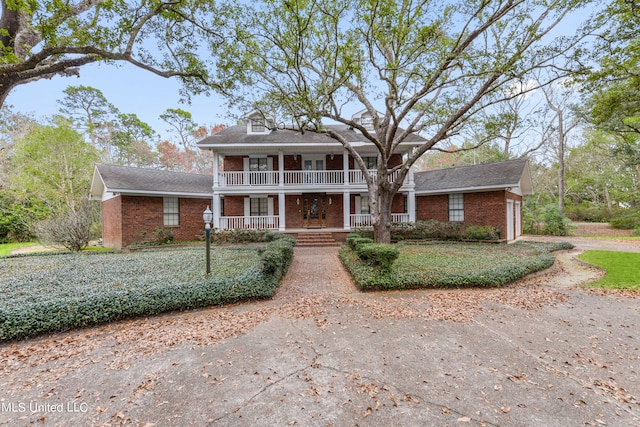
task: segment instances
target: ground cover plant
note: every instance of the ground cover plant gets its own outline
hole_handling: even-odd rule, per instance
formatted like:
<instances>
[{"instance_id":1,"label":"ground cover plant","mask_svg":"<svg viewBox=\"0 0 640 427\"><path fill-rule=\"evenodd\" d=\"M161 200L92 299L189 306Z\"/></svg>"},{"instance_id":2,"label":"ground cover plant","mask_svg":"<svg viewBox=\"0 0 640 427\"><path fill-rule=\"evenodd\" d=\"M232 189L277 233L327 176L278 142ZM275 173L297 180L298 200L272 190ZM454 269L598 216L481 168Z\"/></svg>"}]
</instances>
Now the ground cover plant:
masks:
<instances>
[{"instance_id":1,"label":"ground cover plant","mask_svg":"<svg viewBox=\"0 0 640 427\"><path fill-rule=\"evenodd\" d=\"M393 264L387 269L378 268L361 259L356 251L346 246L341 249L340 256L344 264L354 278L358 286L363 290L476 287L489 287L503 285L533 272L538 271L553 265L554 259L551 252L556 250L573 248L569 243L553 243L519 242L507 245L503 244L448 242L424 242L419 244L397 244L400 254Z\"/></svg>"},{"instance_id":2,"label":"ground cover plant","mask_svg":"<svg viewBox=\"0 0 640 427\"><path fill-rule=\"evenodd\" d=\"M640 253L623 252L596 250L588 250L577 257L587 263L605 270L607 275L596 281L590 283L586 286L593 287L600 287L610 289L625 289L640 290L640 268Z\"/></svg>"},{"instance_id":3,"label":"ground cover plant","mask_svg":"<svg viewBox=\"0 0 640 427\"><path fill-rule=\"evenodd\" d=\"M34 336L46 332L61 331L130 317L234 302L242 300L267 298L273 295L291 260L294 242L290 237L270 242L263 248L236 247L212 248L212 274L205 276L204 248L190 248L140 251L128 253L92 253L25 256L0 259L0 340L18 339Z\"/></svg>"}]
</instances>

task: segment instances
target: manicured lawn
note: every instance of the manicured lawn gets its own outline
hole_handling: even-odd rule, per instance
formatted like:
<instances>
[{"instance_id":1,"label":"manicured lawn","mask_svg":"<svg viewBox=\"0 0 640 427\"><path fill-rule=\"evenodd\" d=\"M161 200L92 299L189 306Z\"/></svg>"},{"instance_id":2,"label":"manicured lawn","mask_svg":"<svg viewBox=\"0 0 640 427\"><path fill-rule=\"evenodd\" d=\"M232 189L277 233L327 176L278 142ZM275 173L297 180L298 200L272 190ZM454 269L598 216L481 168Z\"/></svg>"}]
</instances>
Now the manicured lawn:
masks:
<instances>
[{"instance_id":1,"label":"manicured lawn","mask_svg":"<svg viewBox=\"0 0 640 427\"><path fill-rule=\"evenodd\" d=\"M606 275L599 280L588 284L588 286L615 289L625 289L640 290L640 253L620 252L596 250L589 250L580 255L578 258L587 263L606 270Z\"/></svg>"},{"instance_id":2,"label":"manicured lawn","mask_svg":"<svg viewBox=\"0 0 640 427\"><path fill-rule=\"evenodd\" d=\"M128 253L103 253L89 252L74 254L43 254L0 259L0 341L28 337L47 332L59 331L131 317L233 302L242 300L272 297L290 261L293 251L293 243L279 241L268 244L265 248L245 247L213 247L211 260L212 274L205 276L204 247L197 248L153 250Z\"/></svg>"},{"instance_id":3,"label":"manicured lawn","mask_svg":"<svg viewBox=\"0 0 640 427\"><path fill-rule=\"evenodd\" d=\"M34 242L21 242L19 243L12 243L0 244L0 257L2 257L10 255L13 250L23 247L30 246L38 244Z\"/></svg>"},{"instance_id":4,"label":"manicured lawn","mask_svg":"<svg viewBox=\"0 0 640 427\"><path fill-rule=\"evenodd\" d=\"M500 244L441 242L428 242L430 243L398 245L401 254L388 271L381 271L362 262L354 252L345 247L341 252L341 259L362 290L395 289L478 287L500 286L522 277L532 272L538 271L553 265L554 261L551 251L571 248L569 244L554 244L527 242L520 242L508 245Z\"/></svg>"}]
</instances>

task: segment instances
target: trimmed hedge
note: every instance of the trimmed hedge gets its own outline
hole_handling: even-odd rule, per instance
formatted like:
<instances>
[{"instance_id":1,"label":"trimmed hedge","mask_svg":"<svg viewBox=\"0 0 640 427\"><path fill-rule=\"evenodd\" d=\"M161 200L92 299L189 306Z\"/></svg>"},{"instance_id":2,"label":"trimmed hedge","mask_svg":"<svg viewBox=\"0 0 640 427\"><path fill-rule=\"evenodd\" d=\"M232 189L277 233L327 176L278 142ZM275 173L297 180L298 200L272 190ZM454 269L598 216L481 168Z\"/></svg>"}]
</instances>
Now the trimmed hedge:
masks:
<instances>
[{"instance_id":1,"label":"trimmed hedge","mask_svg":"<svg viewBox=\"0 0 640 427\"><path fill-rule=\"evenodd\" d=\"M400 255L391 267L385 270L373 267L362 261L356 252L344 247L340 252L340 259L353 276L356 283L362 290L382 290L428 288L491 287L503 285L533 272L541 270L553 265L554 261L551 251L572 248L571 244L566 243L558 244L519 242L509 245L498 245L483 243L432 242L417 244L397 244Z\"/></svg>"},{"instance_id":2,"label":"trimmed hedge","mask_svg":"<svg viewBox=\"0 0 640 427\"><path fill-rule=\"evenodd\" d=\"M271 298L291 262L295 242L290 239L280 239L261 248L212 248L212 272L208 277L204 273L204 252L202 248L174 249L120 253L71 254L0 259L0 340L22 339L50 332L56 332L134 317L254 299Z\"/></svg>"},{"instance_id":3,"label":"trimmed hedge","mask_svg":"<svg viewBox=\"0 0 640 427\"><path fill-rule=\"evenodd\" d=\"M398 257L400 252L396 246L391 244L383 244L369 243L357 246L356 251L361 260L371 266L380 268L387 271Z\"/></svg>"}]
</instances>

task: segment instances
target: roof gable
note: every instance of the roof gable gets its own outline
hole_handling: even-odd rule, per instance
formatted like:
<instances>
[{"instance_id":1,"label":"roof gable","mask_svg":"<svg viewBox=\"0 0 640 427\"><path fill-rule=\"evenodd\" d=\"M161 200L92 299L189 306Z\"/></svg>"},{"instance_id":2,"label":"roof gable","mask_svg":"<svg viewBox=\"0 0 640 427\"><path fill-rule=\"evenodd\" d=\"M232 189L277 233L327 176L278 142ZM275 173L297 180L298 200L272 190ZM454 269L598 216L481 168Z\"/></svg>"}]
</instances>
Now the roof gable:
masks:
<instances>
[{"instance_id":1,"label":"roof gable","mask_svg":"<svg viewBox=\"0 0 640 427\"><path fill-rule=\"evenodd\" d=\"M527 160L519 159L507 161L485 164L444 169L422 172L418 172L414 174L415 189L417 194L433 194L468 191L494 190L511 188L520 190L523 195L533 194L529 165Z\"/></svg>"}]
</instances>

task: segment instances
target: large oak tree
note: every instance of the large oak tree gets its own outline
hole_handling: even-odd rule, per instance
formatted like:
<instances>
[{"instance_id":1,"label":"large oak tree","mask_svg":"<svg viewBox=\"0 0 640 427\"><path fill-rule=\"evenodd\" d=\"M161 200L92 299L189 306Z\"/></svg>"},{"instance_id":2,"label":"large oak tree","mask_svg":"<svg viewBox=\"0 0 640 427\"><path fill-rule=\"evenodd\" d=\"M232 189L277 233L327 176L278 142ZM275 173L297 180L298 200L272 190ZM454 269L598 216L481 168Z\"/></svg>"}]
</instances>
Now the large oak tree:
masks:
<instances>
[{"instance_id":1,"label":"large oak tree","mask_svg":"<svg viewBox=\"0 0 640 427\"><path fill-rule=\"evenodd\" d=\"M40 79L49 79L57 75L67 76L78 75L81 66L96 62L125 62L163 77L177 77L184 83L184 95L206 91L213 87L221 89L221 85L211 80L209 59L199 54L212 42L220 41L218 30L223 24L225 8L211 0L186 1L182 0L15 0L0 0L2 11L0 19L0 107L7 96L16 86Z\"/></svg>"},{"instance_id":2,"label":"large oak tree","mask_svg":"<svg viewBox=\"0 0 640 427\"><path fill-rule=\"evenodd\" d=\"M375 241L390 242L391 202L416 160L439 143L458 135L484 111L521 94L513 91L514 85L533 91L537 87L524 84L534 72L539 76L546 69L555 69L548 81L540 80L542 86L564 75L575 41L569 38L554 38L549 35L567 15L587 2L577 0L462 0L458 1L426 0L272 0L245 7L236 22L236 43L214 46L215 54L220 56L219 77L237 82L235 102L249 101L267 114L293 124L294 130L323 132L339 141L354 159L367 181ZM352 126L379 150L377 172L370 173L356 150L343 137L324 125L329 120ZM426 137L425 143L408 155L400 165L390 168L389 161L393 153L412 131ZM351 119L352 113L364 108L373 116L374 133Z\"/></svg>"}]
</instances>

